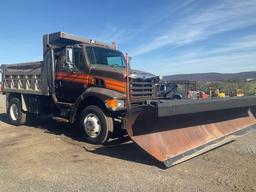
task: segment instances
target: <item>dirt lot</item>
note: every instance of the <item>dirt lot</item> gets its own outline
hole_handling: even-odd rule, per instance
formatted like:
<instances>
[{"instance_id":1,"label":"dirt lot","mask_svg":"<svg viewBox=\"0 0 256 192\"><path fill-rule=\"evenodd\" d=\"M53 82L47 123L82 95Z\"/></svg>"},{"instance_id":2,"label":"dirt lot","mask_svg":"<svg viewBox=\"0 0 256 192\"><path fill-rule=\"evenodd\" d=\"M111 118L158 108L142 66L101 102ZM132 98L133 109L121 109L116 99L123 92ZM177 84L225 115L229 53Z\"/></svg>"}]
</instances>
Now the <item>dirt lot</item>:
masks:
<instances>
[{"instance_id":1,"label":"dirt lot","mask_svg":"<svg viewBox=\"0 0 256 192\"><path fill-rule=\"evenodd\" d=\"M122 144L106 146L102 146L94 150L92 146L86 144L78 141L76 135L72 130L71 126L46 119L36 123L32 126L25 126L17 127L7 124L5 113L4 97L0 96L0 103L0 191L79 191L193 191L256 191L256 131L252 132L236 141L188 161L168 169L163 169L161 165L140 150L137 146L130 142Z\"/></svg>"}]
</instances>

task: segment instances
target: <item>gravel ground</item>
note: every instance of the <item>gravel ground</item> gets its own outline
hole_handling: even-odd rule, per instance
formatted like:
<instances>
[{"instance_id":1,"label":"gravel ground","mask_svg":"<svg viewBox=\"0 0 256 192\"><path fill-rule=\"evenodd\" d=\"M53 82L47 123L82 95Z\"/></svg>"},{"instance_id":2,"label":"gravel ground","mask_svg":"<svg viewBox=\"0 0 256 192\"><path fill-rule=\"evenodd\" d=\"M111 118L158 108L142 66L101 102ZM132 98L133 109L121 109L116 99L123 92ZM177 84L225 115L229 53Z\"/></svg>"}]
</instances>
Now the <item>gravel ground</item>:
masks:
<instances>
[{"instance_id":1,"label":"gravel ground","mask_svg":"<svg viewBox=\"0 0 256 192\"><path fill-rule=\"evenodd\" d=\"M16 127L8 124L5 114L4 96L0 96L0 191L8 192L19 191L78 191L172 191L256 191L256 132L254 131L247 135L229 144L168 169L161 167L158 162L151 158L131 142L115 145L97 147L91 146L79 141L69 125L52 121L47 119L42 120L32 126L24 126Z\"/></svg>"}]
</instances>

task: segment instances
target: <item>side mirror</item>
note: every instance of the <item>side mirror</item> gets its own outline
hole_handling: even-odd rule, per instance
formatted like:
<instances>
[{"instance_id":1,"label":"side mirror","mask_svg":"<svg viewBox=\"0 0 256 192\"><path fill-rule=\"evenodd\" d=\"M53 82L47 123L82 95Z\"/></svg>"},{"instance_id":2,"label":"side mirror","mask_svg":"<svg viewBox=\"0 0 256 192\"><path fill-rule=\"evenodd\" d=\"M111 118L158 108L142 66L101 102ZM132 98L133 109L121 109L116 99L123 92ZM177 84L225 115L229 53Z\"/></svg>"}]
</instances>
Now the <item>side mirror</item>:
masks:
<instances>
[{"instance_id":1,"label":"side mirror","mask_svg":"<svg viewBox=\"0 0 256 192\"><path fill-rule=\"evenodd\" d=\"M69 47L67 47L66 50L66 58L65 56L66 60L66 63L69 64L73 64L73 49Z\"/></svg>"}]
</instances>

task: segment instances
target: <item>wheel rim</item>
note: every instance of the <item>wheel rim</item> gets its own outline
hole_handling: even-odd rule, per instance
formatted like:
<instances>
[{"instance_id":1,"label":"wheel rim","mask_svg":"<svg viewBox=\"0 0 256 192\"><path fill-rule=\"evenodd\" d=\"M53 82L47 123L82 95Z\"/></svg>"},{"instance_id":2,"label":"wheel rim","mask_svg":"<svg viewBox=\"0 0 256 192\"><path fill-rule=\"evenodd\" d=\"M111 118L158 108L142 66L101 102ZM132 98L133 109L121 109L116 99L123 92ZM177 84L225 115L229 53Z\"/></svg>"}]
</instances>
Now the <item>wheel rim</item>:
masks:
<instances>
[{"instance_id":1,"label":"wheel rim","mask_svg":"<svg viewBox=\"0 0 256 192\"><path fill-rule=\"evenodd\" d=\"M18 106L14 103L10 106L10 115L12 119L12 120L16 121L18 118L18 114L19 114L18 110Z\"/></svg>"},{"instance_id":2,"label":"wheel rim","mask_svg":"<svg viewBox=\"0 0 256 192\"><path fill-rule=\"evenodd\" d=\"M94 138L95 138L100 134L101 128L101 123L98 116L92 113L88 113L90 114L87 114L84 120L84 127L85 131L89 137Z\"/></svg>"}]
</instances>

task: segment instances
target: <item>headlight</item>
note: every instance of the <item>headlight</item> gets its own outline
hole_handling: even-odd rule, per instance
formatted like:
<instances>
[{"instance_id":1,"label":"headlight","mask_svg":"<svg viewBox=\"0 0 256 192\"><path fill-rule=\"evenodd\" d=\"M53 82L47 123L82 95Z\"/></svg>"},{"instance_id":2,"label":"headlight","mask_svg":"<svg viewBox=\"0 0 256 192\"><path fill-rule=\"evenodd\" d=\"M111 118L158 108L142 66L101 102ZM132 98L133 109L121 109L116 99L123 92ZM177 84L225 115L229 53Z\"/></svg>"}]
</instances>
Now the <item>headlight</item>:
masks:
<instances>
[{"instance_id":1,"label":"headlight","mask_svg":"<svg viewBox=\"0 0 256 192\"><path fill-rule=\"evenodd\" d=\"M120 110L125 108L125 104L124 100L114 99L107 99L106 101L105 99L105 104L107 108L111 109L113 111Z\"/></svg>"}]
</instances>

